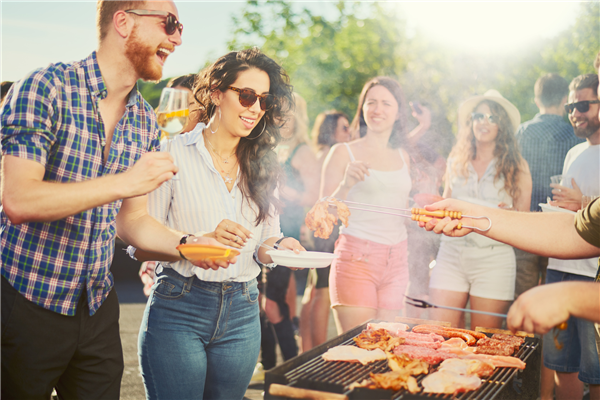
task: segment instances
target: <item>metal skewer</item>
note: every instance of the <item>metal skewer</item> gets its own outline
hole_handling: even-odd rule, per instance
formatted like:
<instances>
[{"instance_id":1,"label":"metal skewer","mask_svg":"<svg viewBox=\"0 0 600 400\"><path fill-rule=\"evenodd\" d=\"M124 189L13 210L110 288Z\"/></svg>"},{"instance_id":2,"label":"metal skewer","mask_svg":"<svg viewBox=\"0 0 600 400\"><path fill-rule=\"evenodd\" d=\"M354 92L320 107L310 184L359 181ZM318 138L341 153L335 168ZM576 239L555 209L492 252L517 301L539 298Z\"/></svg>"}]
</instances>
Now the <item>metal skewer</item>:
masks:
<instances>
[{"instance_id":1,"label":"metal skewer","mask_svg":"<svg viewBox=\"0 0 600 400\"><path fill-rule=\"evenodd\" d=\"M453 219L461 219L464 217L474 219L487 219L489 223L488 227L485 230L477 227L463 225L461 222L457 227L457 229L465 228L477 230L481 232L485 232L492 228L492 222L490 218L485 216L475 216L463 215L460 212L444 210L431 211L421 208L414 208L408 209L382 206L336 199L336 200L352 205L359 205L377 208L373 209L348 206L349 209L359 210L409 218L415 221L427 222L433 218L443 218L447 216ZM410 215L399 213L389 212L378 210L380 209L394 210L404 212L410 212ZM322 201L332 198L330 197L324 197Z\"/></svg>"},{"instance_id":2,"label":"metal skewer","mask_svg":"<svg viewBox=\"0 0 600 400\"><path fill-rule=\"evenodd\" d=\"M502 314L483 311L452 307L446 306L441 306L437 305L421 300L412 298L405 295L406 299L405 302L410 305L421 308L439 308L472 313L488 315L497 317L506 318L508 314Z\"/></svg>"},{"instance_id":3,"label":"metal skewer","mask_svg":"<svg viewBox=\"0 0 600 400\"><path fill-rule=\"evenodd\" d=\"M481 314L499 317L506 318L508 314L502 314L483 311L452 307L448 306L442 306L436 305L420 299L415 299L405 295L406 299L404 302L415 307L424 308L439 308L452 310L472 313ZM565 330L568 326L568 322L564 322L554 327L554 328L560 330Z\"/></svg>"}]
</instances>

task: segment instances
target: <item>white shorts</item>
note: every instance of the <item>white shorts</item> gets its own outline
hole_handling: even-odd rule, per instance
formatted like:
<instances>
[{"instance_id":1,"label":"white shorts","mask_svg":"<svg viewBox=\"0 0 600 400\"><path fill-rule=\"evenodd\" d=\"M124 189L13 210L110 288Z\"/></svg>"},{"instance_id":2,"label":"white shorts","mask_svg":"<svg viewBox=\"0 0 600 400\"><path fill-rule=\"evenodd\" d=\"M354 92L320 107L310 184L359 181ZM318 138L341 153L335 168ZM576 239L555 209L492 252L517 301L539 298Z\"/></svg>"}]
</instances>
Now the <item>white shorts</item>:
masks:
<instances>
[{"instance_id":1,"label":"white shorts","mask_svg":"<svg viewBox=\"0 0 600 400\"><path fill-rule=\"evenodd\" d=\"M511 246L501 244L485 247L480 247L462 241L442 241L438 253L435 266L432 271L429 287L435 289L449 290L468 293L473 296L490 299L508 301L514 301L516 270L516 262L514 250Z\"/></svg>"}]
</instances>

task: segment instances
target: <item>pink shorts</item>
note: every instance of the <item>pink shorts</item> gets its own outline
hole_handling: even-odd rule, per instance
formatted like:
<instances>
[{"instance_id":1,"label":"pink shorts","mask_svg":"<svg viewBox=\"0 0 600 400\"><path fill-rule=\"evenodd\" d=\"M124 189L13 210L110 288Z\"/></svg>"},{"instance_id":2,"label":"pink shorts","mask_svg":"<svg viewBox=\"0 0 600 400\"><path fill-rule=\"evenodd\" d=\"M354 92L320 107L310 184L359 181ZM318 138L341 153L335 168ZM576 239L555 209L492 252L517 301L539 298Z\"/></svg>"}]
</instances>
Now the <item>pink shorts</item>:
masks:
<instances>
[{"instance_id":1,"label":"pink shorts","mask_svg":"<svg viewBox=\"0 0 600 400\"><path fill-rule=\"evenodd\" d=\"M334 253L339 256L332 263L329 281L331 302L332 306L342 305L380 309L399 310L403 308L404 296L408 283L409 277L407 257L407 240L391 246L378 243L348 235L342 233L336 243Z\"/></svg>"}]
</instances>

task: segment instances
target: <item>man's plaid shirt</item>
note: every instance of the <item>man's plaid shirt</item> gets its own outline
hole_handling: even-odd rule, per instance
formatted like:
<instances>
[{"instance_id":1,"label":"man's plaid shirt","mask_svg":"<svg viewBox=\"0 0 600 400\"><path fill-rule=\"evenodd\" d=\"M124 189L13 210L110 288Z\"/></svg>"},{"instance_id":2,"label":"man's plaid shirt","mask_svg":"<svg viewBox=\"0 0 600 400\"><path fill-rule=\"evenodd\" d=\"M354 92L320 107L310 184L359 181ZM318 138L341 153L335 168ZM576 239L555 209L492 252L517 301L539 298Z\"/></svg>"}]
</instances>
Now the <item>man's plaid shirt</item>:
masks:
<instances>
[{"instance_id":1,"label":"man's plaid shirt","mask_svg":"<svg viewBox=\"0 0 600 400\"><path fill-rule=\"evenodd\" d=\"M537 114L533 119L522 124L519 128L516 135L520 145L523 158L528 162L532 178L532 190L530 211L541 211L538 203L546 203L547 197L552 197L552 189L550 185L550 176L562 174L564 161L567 153L572 147L584 141L574 135L572 126L560 116L551 114Z\"/></svg>"},{"instance_id":2,"label":"man's plaid shirt","mask_svg":"<svg viewBox=\"0 0 600 400\"><path fill-rule=\"evenodd\" d=\"M158 128L154 112L135 87L130 93L125 113L118 123L113 134L110 152L106 164L102 163L106 137L105 128L98 112L100 100L106 97L107 91L94 51L87 59L69 64L57 63L31 73L12 87L1 111L0 137L3 156L10 155L38 162L45 167L44 181L65 183L83 181L123 172L133 165L143 153L159 149ZM122 199L51 223L36 222L13 225L2 210L0 217L0 234L2 254L2 276L27 299L47 309L69 316L73 316L82 290L86 289L90 315L96 312L112 288L113 279L109 269L113 258L116 229L116 216L122 204Z\"/></svg>"}]
</instances>

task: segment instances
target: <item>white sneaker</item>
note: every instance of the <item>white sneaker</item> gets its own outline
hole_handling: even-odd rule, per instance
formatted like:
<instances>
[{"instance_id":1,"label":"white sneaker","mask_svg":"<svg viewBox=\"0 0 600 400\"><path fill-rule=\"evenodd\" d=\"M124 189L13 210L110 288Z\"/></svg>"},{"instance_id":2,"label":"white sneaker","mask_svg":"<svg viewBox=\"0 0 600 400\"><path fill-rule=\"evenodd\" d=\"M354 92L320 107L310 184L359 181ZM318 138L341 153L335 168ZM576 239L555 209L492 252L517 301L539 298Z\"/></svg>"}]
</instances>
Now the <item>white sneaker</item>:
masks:
<instances>
[{"instance_id":1,"label":"white sneaker","mask_svg":"<svg viewBox=\"0 0 600 400\"><path fill-rule=\"evenodd\" d=\"M262 381L264 381L265 373L262 363L257 363L254 369L253 376L252 374L251 382Z\"/></svg>"}]
</instances>

